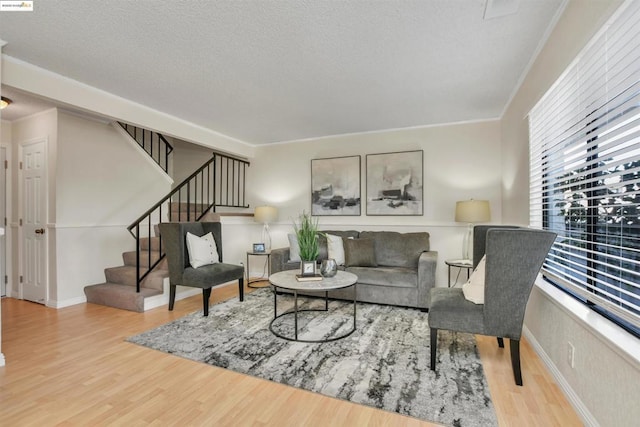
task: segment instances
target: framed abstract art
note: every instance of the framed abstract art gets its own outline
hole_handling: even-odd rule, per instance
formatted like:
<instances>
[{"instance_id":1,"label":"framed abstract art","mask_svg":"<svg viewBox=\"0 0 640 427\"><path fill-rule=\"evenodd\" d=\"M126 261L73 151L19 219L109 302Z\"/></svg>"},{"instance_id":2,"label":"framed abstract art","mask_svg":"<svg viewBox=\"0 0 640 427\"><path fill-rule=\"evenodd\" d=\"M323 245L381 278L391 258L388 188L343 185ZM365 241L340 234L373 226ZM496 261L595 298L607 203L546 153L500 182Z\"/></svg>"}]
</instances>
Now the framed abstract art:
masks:
<instances>
[{"instance_id":1,"label":"framed abstract art","mask_svg":"<svg viewBox=\"0 0 640 427\"><path fill-rule=\"evenodd\" d=\"M361 216L361 155L353 156L316 159L311 160L311 215L316 216Z\"/></svg>"},{"instance_id":2,"label":"framed abstract art","mask_svg":"<svg viewBox=\"0 0 640 427\"><path fill-rule=\"evenodd\" d=\"M423 150L375 154L366 155L366 215L423 215Z\"/></svg>"}]
</instances>

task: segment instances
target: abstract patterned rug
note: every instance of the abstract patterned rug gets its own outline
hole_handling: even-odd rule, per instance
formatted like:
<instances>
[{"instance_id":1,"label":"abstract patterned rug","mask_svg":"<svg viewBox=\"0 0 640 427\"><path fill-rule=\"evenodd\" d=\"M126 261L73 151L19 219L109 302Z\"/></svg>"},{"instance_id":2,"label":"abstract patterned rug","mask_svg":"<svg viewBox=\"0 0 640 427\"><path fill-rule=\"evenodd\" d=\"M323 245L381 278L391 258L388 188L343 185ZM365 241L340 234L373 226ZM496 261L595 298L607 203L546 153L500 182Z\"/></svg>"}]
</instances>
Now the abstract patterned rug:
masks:
<instances>
[{"instance_id":1,"label":"abstract patterned rug","mask_svg":"<svg viewBox=\"0 0 640 427\"><path fill-rule=\"evenodd\" d=\"M332 342L315 344L292 342L274 336L268 326L273 317L273 293L267 288L246 295L243 303L234 299L212 306L208 318L199 311L128 339L129 342L197 361L334 397L450 426L485 426L498 425L473 335L442 331L439 335L437 372L429 369L429 330L426 313L417 310L371 304L357 304L357 330L346 338ZM329 312L302 312L299 318L299 338L320 339L344 332L352 327L353 302L330 301ZM287 315L274 322L274 330L287 335L293 334L293 315ZM300 309L324 308L324 300L300 298ZM278 299L278 313L292 307L292 296L280 295Z\"/></svg>"}]
</instances>

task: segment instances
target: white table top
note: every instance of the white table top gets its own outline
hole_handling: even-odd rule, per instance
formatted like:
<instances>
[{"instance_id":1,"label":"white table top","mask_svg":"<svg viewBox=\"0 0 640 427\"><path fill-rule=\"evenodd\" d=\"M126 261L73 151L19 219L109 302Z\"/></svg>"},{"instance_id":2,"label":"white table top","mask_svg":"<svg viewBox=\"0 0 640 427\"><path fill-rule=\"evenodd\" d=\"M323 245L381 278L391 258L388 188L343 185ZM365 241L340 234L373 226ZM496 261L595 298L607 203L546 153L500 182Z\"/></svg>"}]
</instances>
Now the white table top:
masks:
<instances>
[{"instance_id":1,"label":"white table top","mask_svg":"<svg viewBox=\"0 0 640 427\"><path fill-rule=\"evenodd\" d=\"M292 290L311 290L322 291L345 288L351 286L357 282L357 276L351 273L342 271L338 271L336 275L329 278L323 277L322 280L314 281L298 281L295 276L300 273L297 268L296 270L287 270L272 274L269 278L269 282L276 287Z\"/></svg>"}]
</instances>

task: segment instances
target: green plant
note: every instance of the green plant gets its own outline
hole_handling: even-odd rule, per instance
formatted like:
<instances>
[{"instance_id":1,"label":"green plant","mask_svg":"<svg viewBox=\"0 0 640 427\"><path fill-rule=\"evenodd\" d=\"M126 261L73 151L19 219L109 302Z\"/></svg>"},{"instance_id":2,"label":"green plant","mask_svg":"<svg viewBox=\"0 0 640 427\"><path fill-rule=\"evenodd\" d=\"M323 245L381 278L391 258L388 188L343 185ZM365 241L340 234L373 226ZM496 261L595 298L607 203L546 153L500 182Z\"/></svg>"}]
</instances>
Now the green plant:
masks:
<instances>
[{"instance_id":1,"label":"green plant","mask_svg":"<svg viewBox=\"0 0 640 427\"><path fill-rule=\"evenodd\" d=\"M300 250L300 258L304 261L315 261L319 255L318 226L318 219L313 219L310 214L303 212L299 217L299 223L294 222L294 227Z\"/></svg>"}]
</instances>

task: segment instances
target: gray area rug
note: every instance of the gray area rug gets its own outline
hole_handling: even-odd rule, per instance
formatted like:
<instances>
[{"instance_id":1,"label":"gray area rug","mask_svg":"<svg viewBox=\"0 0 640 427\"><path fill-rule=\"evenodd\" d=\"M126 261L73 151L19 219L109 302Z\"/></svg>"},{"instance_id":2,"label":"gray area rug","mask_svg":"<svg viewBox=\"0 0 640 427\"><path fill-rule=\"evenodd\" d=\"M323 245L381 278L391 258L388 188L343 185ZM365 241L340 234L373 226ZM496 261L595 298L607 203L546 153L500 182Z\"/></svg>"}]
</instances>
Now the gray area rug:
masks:
<instances>
[{"instance_id":1,"label":"gray area rug","mask_svg":"<svg viewBox=\"0 0 640 427\"><path fill-rule=\"evenodd\" d=\"M212 306L208 318L199 311L128 339L130 342L197 361L334 397L450 426L485 426L498 425L473 335L440 331L439 336L437 372L429 369L429 330L426 313L412 309L357 303L357 330L346 338L329 343L313 344L292 342L276 337L268 329L273 316L273 293L267 288L245 295L244 303L234 299ZM344 332L352 327L353 302L330 301L329 312L303 312L299 318L299 339L320 339ZM286 315L274 321L274 329L283 334L293 335L293 315ZM325 308L323 299L300 298L301 308ZM292 307L292 296L280 295L278 299L278 313Z\"/></svg>"}]
</instances>

